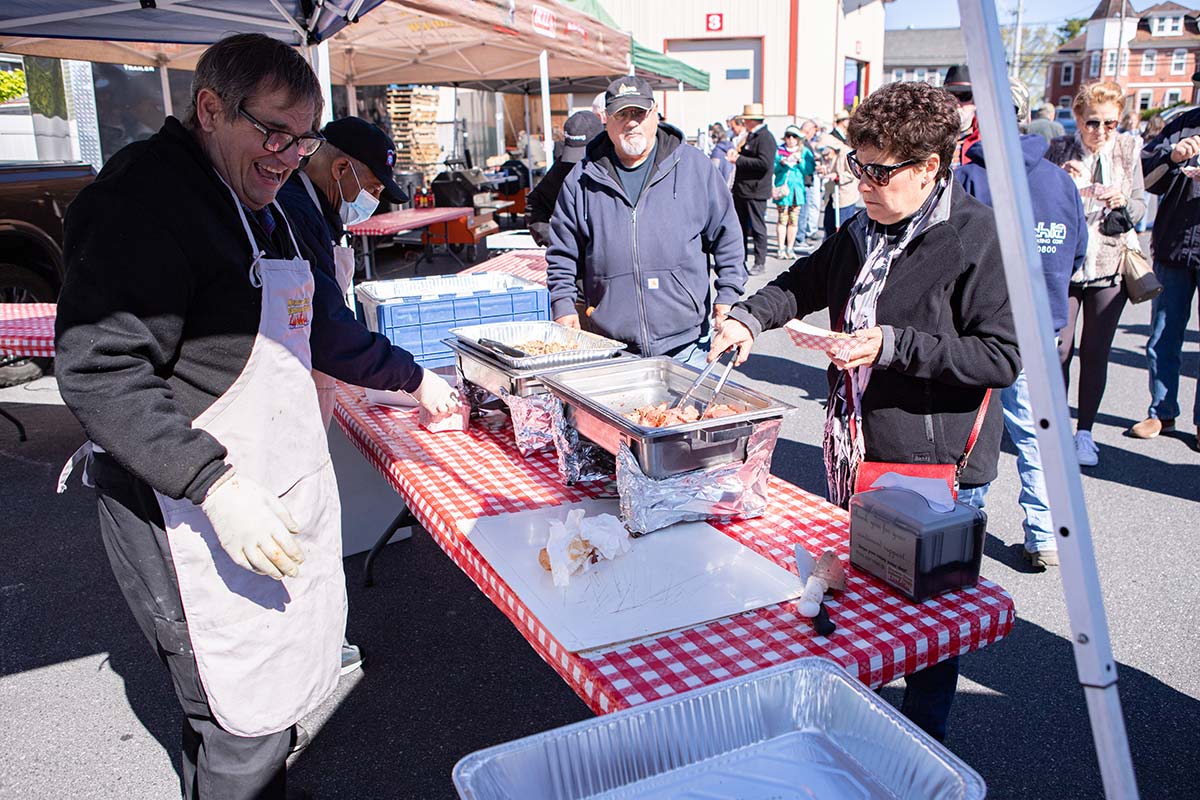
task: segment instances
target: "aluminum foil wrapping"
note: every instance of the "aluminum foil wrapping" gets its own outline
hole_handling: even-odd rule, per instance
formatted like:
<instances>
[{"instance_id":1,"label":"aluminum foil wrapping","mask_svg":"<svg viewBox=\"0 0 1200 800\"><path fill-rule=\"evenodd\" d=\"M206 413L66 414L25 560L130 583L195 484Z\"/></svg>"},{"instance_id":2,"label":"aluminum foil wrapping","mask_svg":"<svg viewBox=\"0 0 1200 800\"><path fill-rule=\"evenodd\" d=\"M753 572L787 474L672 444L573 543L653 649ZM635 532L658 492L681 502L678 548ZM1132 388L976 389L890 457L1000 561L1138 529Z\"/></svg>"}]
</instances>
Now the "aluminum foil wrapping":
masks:
<instances>
[{"instance_id":1,"label":"aluminum foil wrapping","mask_svg":"<svg viewBox=\"0 0 1200 800\"><path fill-rule=\"evenodd\" d=\"M460 372L458 378L462 393L473 411L480 410L493 399L494 395L484 388L464 379Z\"/></svg>"},{"instance_id":2,"label":"aluminum foil wrapping","mask_svg":"<svg viewBox=\"0 0 1200 800\"><path fill-rule=\"evenodd\" d=\"M554 430L555 426L554 407L560 402L550 393L524 397L511 394L502 390L501 400L508 406L513 427L516 447L523 457L545 447L552 446L555 440Z\"/></svg>"},{"instance_id":3,"label":"aluminum foil wrapping","mask_svg":"<svg viewBox=\"0 0 1200 800\"><path fill-rule=\"evenodd\" d=\"M654 479L643 474L636 458L626 445L621 445L616 461L616 472L622 520L635 535L645 534L679 522L703 520L715 518L725 520L760 516L765 512L768 500L767 494L771 460L782 422L775 419L756 424L748 440L746 460L698 470L663 479Z\"/></svg>"},{"instance_id":4,"label":"aluminum foil wrapping","mask_svg":"<svg viewBox=\"0 0 1200 800\"><path fill-rule=\"evenodd\" d=\"M565 485L583 482L610 480L614 472L614 461L611 455L598 446L580 437L576 429L566 420L563 406L560 400L554 398L552 407L553 421L553 437L557 452L560 478Z\"/></svg>"}]
</instances>

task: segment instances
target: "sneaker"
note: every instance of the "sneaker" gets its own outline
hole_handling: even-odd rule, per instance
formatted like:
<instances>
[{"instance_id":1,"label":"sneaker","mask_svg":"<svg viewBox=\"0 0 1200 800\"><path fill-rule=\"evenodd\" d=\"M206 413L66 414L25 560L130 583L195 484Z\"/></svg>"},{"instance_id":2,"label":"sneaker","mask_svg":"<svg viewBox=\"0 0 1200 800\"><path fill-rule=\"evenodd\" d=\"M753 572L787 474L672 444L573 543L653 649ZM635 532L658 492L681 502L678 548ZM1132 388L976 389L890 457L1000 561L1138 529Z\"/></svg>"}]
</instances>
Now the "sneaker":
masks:
<instances>
[{"instance_id":1,"label":"sneaker","mask_svg":"<svg viewBox=\"0 0 1200 800\"><path fill-rule=\"evenodd\" d=\"M1027 550L1024 553L1024 558L1031 568L1043 570L1050 566L1057 567L1059 564L1059 560L1057 550L1035 551L1031 552Z\"/></svg>"},{"instance_id":2,"label":"sneaker","mask_svg":"<svg viewBox=\"0 0 1200 800\"><path fill-rule=\"evenodd\" d=\"M1161 419L1153 417L1149 417L1129 428L1129 435L1134 438L1143 439L1151 439L1156 437L1161 433L1165 431L1172 431L1175 427L1175 418Z\"/></svg>"},{"instance_id":3,"label":"sneaker","mask_svg":"<svg viewBox=\"0 0 1200 800\"><path fill-rule=\"evenodd\" d=\"M1082 466L1089 467L1098 465L1098 447L1094 442L1090 431L1080 431L1075 434L1074 440L1078 463Z\"/></svg>"},{"instance_id":4,"label":"sneaker","mask_svg":"<svg viewBox=\"0 0 1200 800\"><path fill-rule=\"evenodd\" d=\"M358 646L346 642L342 644L341 655L341 664L340 675L346 675L362 667L363 663L363 658L361 650Z\"/></svg>"},{"instance_id":5,"label":"sneaker","mask_svg":"<svg viewBox=\"0 0 1200 800\"><path fill-rule=\"evenodd\" d=\"M765 264L754 264L748 269L748 274L752 276L757 275L761 275L765 273Z\"/></svg>"}]
</instances>

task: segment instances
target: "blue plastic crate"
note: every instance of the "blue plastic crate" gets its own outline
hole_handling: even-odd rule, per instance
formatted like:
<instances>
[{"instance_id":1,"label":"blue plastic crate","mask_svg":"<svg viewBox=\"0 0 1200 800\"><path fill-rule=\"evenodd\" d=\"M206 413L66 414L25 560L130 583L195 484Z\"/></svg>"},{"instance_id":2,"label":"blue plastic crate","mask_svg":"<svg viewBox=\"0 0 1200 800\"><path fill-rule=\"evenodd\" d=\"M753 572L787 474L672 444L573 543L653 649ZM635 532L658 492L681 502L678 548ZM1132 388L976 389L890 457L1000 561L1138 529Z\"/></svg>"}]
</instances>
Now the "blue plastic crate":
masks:
<instances>
[{"instance_id":1,"label":"blue plastic crate","mask_svg":"<svg viewBox=\"0 0 1200 800\"><path fill-rule=\"evenodd\" d=\"M549 301L547 288L523 278L503 273L483 273L470 275L428 277L368 282L355 287L363 312L363 321L370 330L383 334L394 344L409 351L422 363L425 357L447 362L426 365L443 366L453 362L453 353L440 341L448 336L451 328L475 324L505 321L536 321L549 319Z\"/></svg>"}]
</instances>

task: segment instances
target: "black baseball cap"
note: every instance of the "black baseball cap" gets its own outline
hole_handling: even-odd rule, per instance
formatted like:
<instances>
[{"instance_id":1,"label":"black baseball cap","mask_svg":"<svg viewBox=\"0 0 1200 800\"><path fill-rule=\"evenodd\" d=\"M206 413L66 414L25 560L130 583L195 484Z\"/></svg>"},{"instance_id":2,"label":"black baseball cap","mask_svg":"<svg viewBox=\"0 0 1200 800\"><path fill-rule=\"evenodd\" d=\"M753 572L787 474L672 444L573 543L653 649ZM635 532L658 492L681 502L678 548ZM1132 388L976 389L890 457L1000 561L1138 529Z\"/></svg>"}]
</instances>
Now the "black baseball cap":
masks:
<instances>
[{"instance_id":1,"label":"black baseball cap","mask_svg":"<svg viewBox=\"0 0 1200 800\"><path fill-rule=\"evenodd\" d=\"M365 165L383 185L382 198L396 204L407 202L409 198L395 182L393 171L396 155L396 147L386 133L366 120L355 117L345 117L330 122L322 129L322 133L328 143Z\"/></svg>"},{"instance_id":2,"label":"black baseball cap","mask_svg":"<svg viewBox=\"0 0 1200 800\"><path fill-rule=\"evenodd\" d=\"M654 103L653 91L649 83L642 78L635 76L625 76L611 82L605 93L605 109L607 114L613 114L624 108L632 106L648 110Z\"/></svg>"},{"instance_id":3,"label":"black baseball cap","mask_svg":"<svg viewBox=\"0 0 1200 800\"><path fill-rule=\"evenodd\" d=\"M582 159L585 153L588 142L604 130L604 125L597 114L589 110L584 110L571 115L564 124L564 145L561 157L564 161L574 163Z\"/></svg>"}]
</instances>

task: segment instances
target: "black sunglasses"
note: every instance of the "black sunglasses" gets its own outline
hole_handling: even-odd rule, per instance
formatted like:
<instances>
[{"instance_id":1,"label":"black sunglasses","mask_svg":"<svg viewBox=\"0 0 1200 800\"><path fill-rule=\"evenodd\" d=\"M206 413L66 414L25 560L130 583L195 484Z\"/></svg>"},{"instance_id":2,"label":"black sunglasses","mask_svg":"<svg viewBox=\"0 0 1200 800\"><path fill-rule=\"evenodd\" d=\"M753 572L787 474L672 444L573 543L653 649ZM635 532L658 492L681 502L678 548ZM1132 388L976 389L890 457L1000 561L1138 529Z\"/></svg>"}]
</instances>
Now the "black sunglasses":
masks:
<instances>
[{"instance_id":1,"label":"black sunglasses","mask_svg":"<svg viewBox=\"0 0 1200 800\"><path fill-rule=\"evenodd\" d=\"M1114 131L1118 126L1118 120L1114 119L1106 120L1093 119L1085 121L1085 126L1092 131L1098 131L1102 124L1107 131Z\"/></svg>"},{"instance_id":2,"label":"black sunglasses","mask_svg":"<svg viewBox=\"0 0 1200 800\"><path fill-rule=\"evenodd\" d=\"M281 153L296 145L298 154L302 157L308 157L314 154L325 140L319 133L314 133L297 136L282 130L270 128L247 112L240 104L237 113L243 117L265 136L263 144L264 149L273 153Z\"/></svg>"},{"instance_id":3,"label":"black sunglasses","mask_svg":"<svg viewBox=\"0 0 1200 800\"><path fill-rule=\"evenodd\" d=\"M906 167L919 163L919 159L909 159L896 164L888 165L873 163L862 163L857 158L857 150L848 153L848 163L852 174L858 179L865 177L878 187L884 187L888 185L894 172Z\"/></svg>"}]
</instances>

